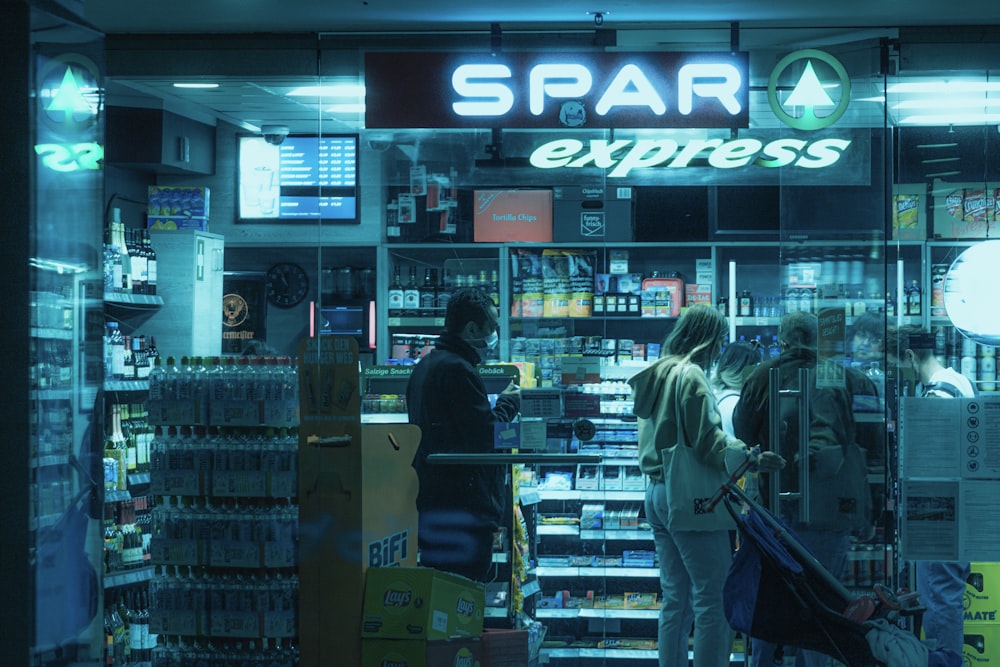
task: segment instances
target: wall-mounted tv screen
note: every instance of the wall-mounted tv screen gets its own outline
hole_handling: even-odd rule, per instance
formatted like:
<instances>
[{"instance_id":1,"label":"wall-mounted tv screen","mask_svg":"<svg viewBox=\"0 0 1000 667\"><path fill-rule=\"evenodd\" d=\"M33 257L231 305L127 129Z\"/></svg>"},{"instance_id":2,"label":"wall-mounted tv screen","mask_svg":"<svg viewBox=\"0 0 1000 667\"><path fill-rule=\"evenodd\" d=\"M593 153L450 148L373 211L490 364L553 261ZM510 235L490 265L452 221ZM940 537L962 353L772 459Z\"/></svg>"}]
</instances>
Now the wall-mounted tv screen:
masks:
<instances>
[{"instance_id":1,"label":"wall-mounted tv screen","mask_svg":"<svg viewBox=\"0 0 1000 667\"><path fill-rule=\"evenodd\" d=\"M303 223L320 221L334 223L360 223L360 214L358 192L358 134L302 135L291 134L279 145L268 143L262 136L239 136L238 141L238 220L242 222Z\"/></svg>"}]
</instances>

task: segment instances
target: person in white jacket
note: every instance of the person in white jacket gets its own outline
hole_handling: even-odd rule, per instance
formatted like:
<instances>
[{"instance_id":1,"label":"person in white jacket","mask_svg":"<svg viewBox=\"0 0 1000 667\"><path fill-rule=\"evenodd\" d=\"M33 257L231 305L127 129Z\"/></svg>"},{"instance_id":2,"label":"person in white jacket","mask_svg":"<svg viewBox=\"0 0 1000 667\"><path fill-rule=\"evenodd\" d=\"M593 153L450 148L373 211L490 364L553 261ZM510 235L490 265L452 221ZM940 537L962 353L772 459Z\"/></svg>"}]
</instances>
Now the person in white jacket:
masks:
<instances>
[{"instance_id":1,"label":"person in white jacket","mask_svg":"<svg viewBox=\"0 0 1000 667\"><path fill-rule=\"evenodd\" d=\"M659 667L675 667L688 664L688 642L692 621L694 625L694 667L723 667L729 665L733 634L723 610L723 586L732 558L729 530L680 525L671 520L664 477L663 450L678 446L680 432L698 463L720 471L726 471L727 450L737 461L745 459L746 445L723 432L715 397L705 373L719 354L727 326L721 312L706 306L691 306L681 317L663 343L665 356L630 379L639 430L638 443L639 467L650 479L645 498L645 515L652 527L655 546L660 565L660 579L663 598L658 627ZM777 470L785 463L778 454L766 453L757 462L762 471ZM725 513L725 509L717 506L715 511Z\"/></svg>"}]
</instances>

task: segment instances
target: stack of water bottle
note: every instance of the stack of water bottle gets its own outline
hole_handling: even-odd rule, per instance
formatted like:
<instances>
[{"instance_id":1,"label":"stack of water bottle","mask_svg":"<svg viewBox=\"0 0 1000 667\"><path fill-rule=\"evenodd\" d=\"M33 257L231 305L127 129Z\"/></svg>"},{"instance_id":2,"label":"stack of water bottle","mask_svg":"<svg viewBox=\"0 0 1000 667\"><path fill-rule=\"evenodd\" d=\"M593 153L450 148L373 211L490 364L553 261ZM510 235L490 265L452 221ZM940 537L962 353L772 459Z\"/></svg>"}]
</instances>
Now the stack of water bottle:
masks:
<instances>
[{"instance_id":1,"label":"stack of water bottle","mask_svg":"<svg viewBox=\"0 0 1000 667\"><path fill-rule=\"evenodd\" d=\"M152 667L210 664L225 667L260 665L287 667L297 664L297 531L298 373L289 357L262 357L186 357L155 365L149 379L148 415L156 430L150 456L150 491L157 498L150 552L156 571L151 583L150 632L160 637L152 656Z\"/></svg>"},{"instance_id":2,"label":"stack of water bottle","mask_svg":"<svg viewBox=\"0 0 1000 667\"><path fill-rule=\"evenodd\" d=\"M180 365L176 363L174 357L168 357L165 367L157 359L149 378L148 410L150 423L160 425L269 426L281 428L297 426L299 421L298 376L296 367L289 357L192 357L181 357Z\"/></svg>"}]
</instances>

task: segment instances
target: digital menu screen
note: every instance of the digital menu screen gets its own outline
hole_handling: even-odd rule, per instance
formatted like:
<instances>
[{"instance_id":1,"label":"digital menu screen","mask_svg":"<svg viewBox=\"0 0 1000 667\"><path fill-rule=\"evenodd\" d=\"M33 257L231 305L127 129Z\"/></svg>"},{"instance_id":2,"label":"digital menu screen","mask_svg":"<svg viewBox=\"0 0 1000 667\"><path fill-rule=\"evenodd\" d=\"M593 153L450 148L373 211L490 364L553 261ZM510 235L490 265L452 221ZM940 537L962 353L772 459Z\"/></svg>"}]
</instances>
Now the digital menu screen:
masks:
<instances>
[{"instance_id":1,"label":"digital menu screen","mask_svg":"<svg viewBox=\"0 0 1000 667\"><path fill-rule=\"evenodd\" d=\"M358 135L291 135L278 145L269 143L261 136L239 136L238 156L239 205L238 218L245 222L308 222L323 221L347 223L359 223L359 209L357 179Z\"/></svg>"}]
</instances>

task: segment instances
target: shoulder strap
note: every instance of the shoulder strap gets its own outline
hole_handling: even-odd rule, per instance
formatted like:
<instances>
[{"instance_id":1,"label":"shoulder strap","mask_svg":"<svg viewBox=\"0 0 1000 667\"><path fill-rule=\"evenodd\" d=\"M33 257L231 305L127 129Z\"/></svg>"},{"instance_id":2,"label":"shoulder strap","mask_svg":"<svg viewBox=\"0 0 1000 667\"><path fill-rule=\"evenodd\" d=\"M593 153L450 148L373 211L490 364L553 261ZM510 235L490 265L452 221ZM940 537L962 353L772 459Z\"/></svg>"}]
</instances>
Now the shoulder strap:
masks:
<instances>
[{"instance_id":1,"label":"shoulder strap","mask_svg":"<svg viewBox=\"0 0 1000 667\"><path fill-rule=\"evenodd\" d=\"M721 405L722 402L731 399L739 399L741 394L737 393L733 393L727 394L720 398L716 403Z\"/></svg>"},{"instance_id":2,"label":"shoulder strap","mask_svg":"<svg viewBox=\"0 0 1000 667\"><path fill-rule=\"evenodd\" d=\"M927 397L933 392L937 391L946 394L951 397L958 398L964 397L963 392L955 384L945 381L940 381L925 386L923 392L923 396ZM974 397L978 395L978 389L972 384Z\"/></svg>"},{"instance_id":3,"label":"shoulder strap","mask_svg":"<svg viewBox=\"0 0 1000 667\"><path fill-rule=\"evenodd\" d=\"M682 442L686 447L688 443L682 418L680 394L681 388L681 384L686 376L690 367L690 363L683 363L678 372L678 377L675 383L675 417L678 430L678 442Z\"/></svg>"}]
</instances>

